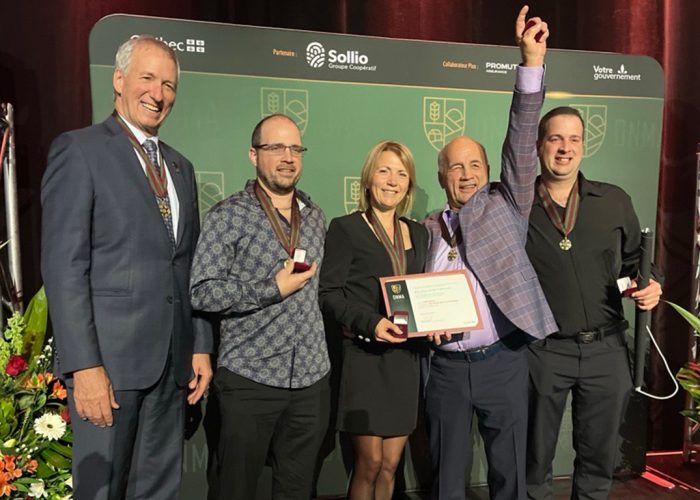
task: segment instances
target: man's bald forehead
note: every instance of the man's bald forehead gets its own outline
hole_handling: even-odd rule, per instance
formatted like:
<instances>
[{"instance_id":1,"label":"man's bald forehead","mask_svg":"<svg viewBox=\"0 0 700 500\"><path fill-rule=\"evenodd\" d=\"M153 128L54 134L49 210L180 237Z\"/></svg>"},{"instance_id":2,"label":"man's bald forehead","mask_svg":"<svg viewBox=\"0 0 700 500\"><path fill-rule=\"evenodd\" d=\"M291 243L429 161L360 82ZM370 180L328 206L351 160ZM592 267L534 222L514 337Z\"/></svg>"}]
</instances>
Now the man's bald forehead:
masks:
<instances>
[{"instance_id":1,"label":"man's bald forehead","mask_svg":"<svg viewBox=\"0 0 700 500\"><path fill-rule=\"evenodd\" d=\"M263 118L255 125L251 138L251 146L256 147L260 142L263 128L267 125L278 125L286 121L292 124L296 128L301 136L301 131L295 121L289 116L282 114L274 114Z\"/></svg>"},{"instance_id":2,"label":"man's bald forehead","mask_svg":"<svg viewBox=\"0 0 700 500\"><path fill-rule=\"evenodd\" d=\"M477 149L480 153L481 159L485 165L488 165L487 155L485 149L481 143L468 136L458 136L452 140L440 151L438 161L440 168L446 168L450 162L450 155L456 150L462 148L472 148Z\"/></svg>"}]
</instances>

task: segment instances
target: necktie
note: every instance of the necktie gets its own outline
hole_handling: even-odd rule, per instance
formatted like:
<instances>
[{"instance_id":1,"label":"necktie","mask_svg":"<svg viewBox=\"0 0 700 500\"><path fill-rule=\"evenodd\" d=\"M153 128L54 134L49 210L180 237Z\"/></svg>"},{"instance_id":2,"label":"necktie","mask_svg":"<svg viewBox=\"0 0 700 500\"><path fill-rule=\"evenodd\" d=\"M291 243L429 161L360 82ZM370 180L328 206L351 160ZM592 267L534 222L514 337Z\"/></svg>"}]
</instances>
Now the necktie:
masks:
<instances>
[{"instance_id":1,"label":"necktie","mask_svg":"<svg viewBox=\"0 0 700 500\"><path fill-rule=\"evenodd\" d=\"M156 196L159 209L169 235L173 248L175 248L175 241L172 217L170 206L170 201L167 192L163 198ZM158 152L157 147L154 141L150 139L146 139L142 145L158 174L159 176L161 172L161 168L158 161Z\"/></svg>"},{"instance_id":2,"label":"necktie","mask_svg":"<svg viewBox=\"0 0 700 500\"><path fill-rule=\"evenodd\" d=\"M451 232L452 232L453 235L459 228L459 215L451 210L447 210L447 216Z\"/></svg>"}]
</instances>

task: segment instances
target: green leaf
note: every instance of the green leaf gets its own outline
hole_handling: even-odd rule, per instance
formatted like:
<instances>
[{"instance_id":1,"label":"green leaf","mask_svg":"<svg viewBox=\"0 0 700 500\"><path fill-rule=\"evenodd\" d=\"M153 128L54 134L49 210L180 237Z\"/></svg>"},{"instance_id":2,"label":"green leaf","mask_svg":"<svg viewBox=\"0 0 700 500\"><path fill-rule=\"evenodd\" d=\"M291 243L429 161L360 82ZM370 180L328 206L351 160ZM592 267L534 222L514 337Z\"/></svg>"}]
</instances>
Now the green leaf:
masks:
<instances>
[{"instance_id":1,"label":"green leaf","mask_svg":"<svg viewBox=\"0 0 700 500\"><path fill-rule=\"evenodd\" d=\"M22 484L26 489L21 491L28 491L29 486L31 486L31 484L38 483L40 482L40 479L32 477L22 477L13 481L13 484L17 485Z\"/></svg>"},{"instance_id":2,"label":"green leaf","mask_svg":"<svg viewBox=\"0 0 700 500\"><path fill-rule=\"evenodd\" d=\"M694 331L697 336L700 332L700 319L692 313L674 303L668 301L664 301L668 304L678 312L689 324Z\"/></svg>"},{"instance_id":3,"label":"green leaf","mask_svg":"<svg viewBox=\"0 0 700 500\"><path fill-rule=\"evenodd\" d=\"M25 484L22 483L20 478L20 480L16 480L12 482L16 487L17 488L17 492L27 493L29 491L29 487ZM26 498L23 495L22 498Z\"/></svg>"},{"instance_id":4,"label":"green leaf","mask_svg":"<svg viewBox=\"0 0 700 500\"><path fill-rule=\"evenodd\" d=\"M34 404L34 397L31 395L27 395L20 397L18 401L18 406L20 410L25 410L30 407Z\"/></svg>"},{"instance_id":5,"label":"green leaf","mask_svg":"<svg viewBox=\"0 0 700 500\"><path fill-rule=\"evenodd\" d=\"M42 287L31 300L24 315L24 319L26 324L24 335L23 353L28 354L27 358L30 364L41 353L44 345L47 326L48 310L48 305L44 287Z\"/></svg>"},{"instance_id":6,"label":"green leaf","mask_svg":"<svg viewBox=\"0 0 700 500\"><path fill-rule=\"evenodd\" d=\"M33 408L34 413L35 412L45 406L47 399L47 397L45 393L41 393L37 398L37 400Z\"/></svg>"},{"instance_id":7,"label":"green leaf","mask_svg":"<svg viewBox=\"0 0 700 500\"><path fill-rule=\"evenodd\" d=\"M49 448L65 457L70 459L72 456L72 448L64 445L56 441L52 441L49 445Z\"/></svg>"},{"instance_id":8,"label":"green leaf","mask_svg":"<svg viewBox=\"0 0 700 500\"><path fill-rule=\"evenodd\" d=\"M61 455L47 448L42 451L40 455L47 461L47 463L54 467L61 469L66 469L71 467L71 461L67 459Z\"/></svg>"},{"instance_id":9,"label":"green leaf","mask_svg":"<svg viewBox=\"0 0 700 500\"><path fill-rule=\"evenodd\" d=\"M37 469L36 474L38 478L44 479L49 477L54 474L54 472L43 460L39 460Z\"/></svg>"},{"instance_id":10,"label":"green leaf","mask_svg":"<svg viewBox=\"0 0 700 500\"><path fill-rule=\"evenodd\" d=\"M11 437L10 435L13 429L17 424L17 419L13 416L6 416L3 421L0 421L0 442L4 442Z\"/></svg>"},{"instance_id":11,"label":"green leaf","mask_svg":"<svg viewBox=\"0 0 700 500\"><path fill-rule=\"evenodd\" d=\"M12 399L7 398L0 400L0 414L4 417L8 417L14 414L14 407Z\"/></svg>"},{"instance_id":12,"label":"green leaf","mask_svg":"<svg viewBox=\"0 0 700 500\"><path fill-rule=\"evenodd\" d=\"M72 472L67 472L62 474L58 474L55 479L56 481L63 482L67 481L68 479L72 477Z\"/></svg>"},{"instance_id":13,"label":"green leaf","mask_svg":"<svg viewBox=\"0 0 700 500\"><path fill-rule=\"evenodd\" d=\"M700 424L700 411L696 410L684 410L679 413L684 416L688 418L696 423Z\"/></svg>"}]
</instances>

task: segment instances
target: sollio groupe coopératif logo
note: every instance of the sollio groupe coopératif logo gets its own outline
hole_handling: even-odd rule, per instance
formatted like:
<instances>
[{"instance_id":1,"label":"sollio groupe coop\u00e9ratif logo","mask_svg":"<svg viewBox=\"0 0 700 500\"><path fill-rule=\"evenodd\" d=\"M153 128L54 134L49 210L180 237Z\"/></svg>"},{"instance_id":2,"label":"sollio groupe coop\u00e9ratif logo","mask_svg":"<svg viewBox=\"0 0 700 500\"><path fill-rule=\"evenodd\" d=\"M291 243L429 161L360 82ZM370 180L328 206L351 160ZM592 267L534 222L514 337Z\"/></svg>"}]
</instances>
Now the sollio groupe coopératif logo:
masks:
<instances>
[{"instance_id":1,"label":"sollio groupe coop\u00e9ratif logo","mask_svg":"<svg viewBox=\"0 0 700 500\"><path fill-rule=\"evenodd\" d=\"M362 71L376 71L377 65L370 65L370 57L357 50L353 50L339 51L335 49L326 50L323 44L314 40L308 44L306 48L306 60L308 65L313 68L317 69L327 65L328 69Z\"/></svg>"}]
</instances>

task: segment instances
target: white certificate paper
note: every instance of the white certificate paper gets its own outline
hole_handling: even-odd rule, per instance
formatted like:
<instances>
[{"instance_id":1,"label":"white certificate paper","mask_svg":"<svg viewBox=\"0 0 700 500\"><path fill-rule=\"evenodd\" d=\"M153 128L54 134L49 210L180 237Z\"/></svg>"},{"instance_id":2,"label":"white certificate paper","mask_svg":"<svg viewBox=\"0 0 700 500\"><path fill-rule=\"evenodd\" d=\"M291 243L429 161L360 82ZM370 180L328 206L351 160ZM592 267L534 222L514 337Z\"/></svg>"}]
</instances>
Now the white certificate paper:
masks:
<instances>
[{"instance_id":1,"label":"white certificate paper","mask_svg":"<svg viewBox=\"0 0 700 500\"><path fill-rule=\"evenodd\" d=\"M398 311L407 311L409 316L408 327L410 337L423 336L436 333L456 333L481 328L482 324L472 288L465 271L450 271L437 273L428 273L380 278L381 287L388 315L392 315Z\"/></svg>"}]
</instances>

